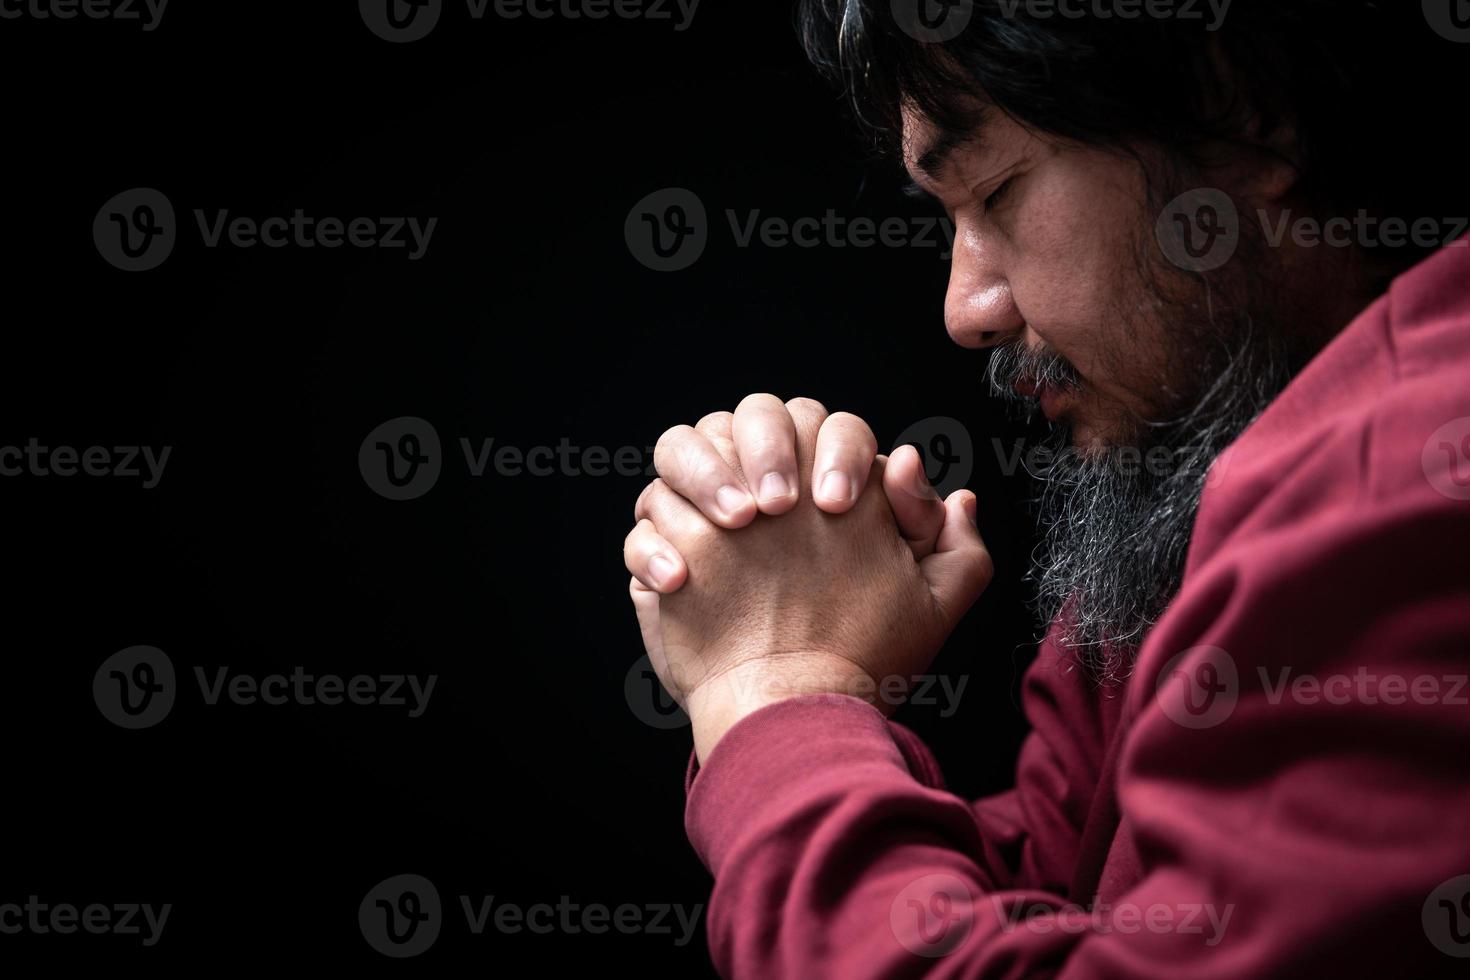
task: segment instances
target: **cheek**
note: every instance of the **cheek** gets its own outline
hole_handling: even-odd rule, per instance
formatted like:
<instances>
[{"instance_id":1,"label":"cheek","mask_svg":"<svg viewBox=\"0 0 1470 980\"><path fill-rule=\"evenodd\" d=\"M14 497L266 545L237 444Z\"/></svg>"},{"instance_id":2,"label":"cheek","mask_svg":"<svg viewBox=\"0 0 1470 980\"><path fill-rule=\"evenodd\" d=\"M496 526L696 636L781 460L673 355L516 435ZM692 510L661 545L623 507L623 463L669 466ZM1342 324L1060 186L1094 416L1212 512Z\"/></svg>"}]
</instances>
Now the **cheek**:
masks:
<instances>
[{"instance_id":1,"label":"cheek","mask_svg":"<svg viewBox=\"0 0 1470 980\"><path fill-rule=\"evenodd\" d=\"M1143 303L1143 283L1135 260L1142 185L1128 181L1116 162L1090 154L1073 162L1055 158L1040 172L1014 216L1014 262L1010 282L1017 303L1029 326L1047 343L1068 358L1101 392L1115 388L1117 365L1116 353L1129 339L1145 340L1148 303Z\"/></svg>"},{"instance_id":2,"label":"cheek","mask_svg":"<svg viewBox=\"0 0 1470 980\"><path fill-rule=\"evenodd\" d=\"M1116 283L1116 271L1101 262L1096 251L1088 247L1077 223L1057 219L1058 211L1038 208L1038 220L1025 222L1026 231L1018 247L1010 278L1011 293L1028 327L1045 343L1067 357L1083 373L1089 375L1098 335L1109 318L1107 311L1116 303L1111 293Z\"/></svg>"},{"instance_id":3,"label":"cheek","mask_svg":"<svg viewBox=\"0 0 1470 980\"><path fill-rule=\"evenodd\" d=\"M1015 219L1017 253L1034 262L1036 285L1095 308L1096 300L1117 290L1125 270L1132 268L1140 212L1136 198L1127 197L1128 189L1118 184L1116 177L1060 163L1041 172Z\"/></svg>"}]
</instances>

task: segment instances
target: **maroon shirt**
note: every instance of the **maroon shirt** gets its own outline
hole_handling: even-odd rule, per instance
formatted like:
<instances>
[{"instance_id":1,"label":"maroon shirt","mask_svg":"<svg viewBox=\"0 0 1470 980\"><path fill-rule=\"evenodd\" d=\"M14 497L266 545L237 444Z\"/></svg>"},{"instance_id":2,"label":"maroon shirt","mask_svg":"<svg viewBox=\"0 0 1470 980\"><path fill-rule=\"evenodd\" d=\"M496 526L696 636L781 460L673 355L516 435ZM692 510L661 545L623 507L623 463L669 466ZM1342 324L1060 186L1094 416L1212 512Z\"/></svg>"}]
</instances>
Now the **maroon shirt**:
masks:
<instances>
[{"instance_id":1,"label":"maroon shirt","mask_svg":"<svg viewBox=\"0 0 1470 980\"><path fill-rule=\"evenodd\" d=\"M716 880L707 923L714 962L726 976L1247 977L1470 975L1470 856L1470 365L1470 248L1463 239L1410 270L1318 356L1212 468L1197 520L1182 589L1146 639L1127 685L1099 688L1046 642L1025 680L1024 709L1032 728L1020 757L1015 790L970 803L946 791L936 762L917 736L857 698L806 696L763 708L732 727L701 768L693 758L686 777L688 837Z\"/></svg>"}]
</instances>

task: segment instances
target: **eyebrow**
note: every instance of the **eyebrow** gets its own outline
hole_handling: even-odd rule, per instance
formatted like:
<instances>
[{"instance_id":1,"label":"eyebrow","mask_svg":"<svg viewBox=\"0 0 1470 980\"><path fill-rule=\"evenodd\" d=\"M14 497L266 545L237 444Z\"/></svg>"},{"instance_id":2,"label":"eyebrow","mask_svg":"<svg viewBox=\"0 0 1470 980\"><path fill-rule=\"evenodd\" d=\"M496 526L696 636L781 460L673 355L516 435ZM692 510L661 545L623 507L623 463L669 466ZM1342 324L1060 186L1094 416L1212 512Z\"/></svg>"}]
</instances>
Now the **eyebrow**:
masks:
<instances>
[{"instance_id":1,"label":"eyebrow","mask_svg":"<svg viewBox=\"0 0 1470 980\"><path fill-rule=\"evenodd\" d=\"M963 148L979 146L979 135L975 132L964 132L948 130L941 132L933 142L916 160L915 166L919 173L931 181L937 183L941 182L955 152Z\"/></svg>"}]
</instances>

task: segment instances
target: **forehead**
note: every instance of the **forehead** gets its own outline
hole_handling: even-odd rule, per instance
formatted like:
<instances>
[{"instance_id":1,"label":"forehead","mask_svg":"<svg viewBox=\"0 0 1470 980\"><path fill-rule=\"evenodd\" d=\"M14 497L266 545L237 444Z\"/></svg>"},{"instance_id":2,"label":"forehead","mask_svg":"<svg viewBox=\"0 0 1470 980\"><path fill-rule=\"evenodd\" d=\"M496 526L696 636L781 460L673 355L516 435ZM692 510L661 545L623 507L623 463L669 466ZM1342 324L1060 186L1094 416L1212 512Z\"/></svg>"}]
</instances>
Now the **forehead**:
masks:
<instances>
[{"instance_id":1,"label":"forehead","mask_svg":"<svg viewBox=\"0 0 1470 980\"><path fill-rule=\"evenodd\" d=\"M902 108L902 124L901 145L903 165L915 178L935 182L942 182L948 170L962 157L973 158L981 154L991 141L988 125L983 127L987 132L982 140L982 119L988 119L990 114L978 119L973 127L964 131L944 130L925 115L907 105Z\"/></svg>"},{"instance_id":2,"label":"forehead","mask_svg":"<svg viewBox=\"0 0 1470 980\"><path fill-rule=\"evenodd\" d=\"M901 136L902 157L905 165L913 169L919 159L939 137L939 128L926 116L919 112L911 104L905 104L901 110L902 129Z\"/></svg>"}]
</instances>

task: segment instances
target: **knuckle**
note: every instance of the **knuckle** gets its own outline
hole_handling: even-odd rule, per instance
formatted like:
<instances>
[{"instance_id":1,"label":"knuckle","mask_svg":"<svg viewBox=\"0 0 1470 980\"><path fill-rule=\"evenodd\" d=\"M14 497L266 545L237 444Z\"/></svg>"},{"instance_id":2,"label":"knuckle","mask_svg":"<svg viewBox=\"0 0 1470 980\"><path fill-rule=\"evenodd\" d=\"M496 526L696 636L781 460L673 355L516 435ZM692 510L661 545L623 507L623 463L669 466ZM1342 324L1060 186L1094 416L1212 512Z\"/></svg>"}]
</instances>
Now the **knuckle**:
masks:
<instances>
[{"instance_id":1,"label":"knuckle","mask_svg":"<svg viewBox=\"0 0 1470 980\"><path fill-rule=\"evenodd\" d=\"M726 482L725 473L726 468L723 461L712 454L690 452L682 461L685 473L690 484L701 487L710 487Z\"/></svg>"},{"instance_id":2,"label":"knuckle","mask_svg":"<svg viewBox=\"0 0 1470 980\"><path fill-rule=\"evenodd\" d=\"M741 413L756 409L767 409L780 407L782 403L778 397L770 393L763 392L746 395L738 404L736 412Z\"/></svg>"},{"instance_id":3,"label":"knuckle","mask_svg":"<svg viewBox=\"0 0 1470 980\"><path fill-rule=\"evenodd\" d=\"M794 419L801 416L825 418L828 413L826 408L821 402L811 398L800 396L786 402L785 407Z\"/></svg>"},{"instance_id":4,"label":"knuckle","mask_svg":"<svg viewBox=\"0 0 1470 980\"><path fill-rule=\"evenodd\" d=\"M691 426L681 426L679 431L669 430L673 435L666 433L667 439L662 439L655 447L654 459L656 472L663 478L677 480L689 474L697 473L706 455L701 452L701 440L688 438L696 432Z\"/></svg>"},{"instance_id":5,"label":"knuckle","mask_svg":"<svg viewBox=\"0 0 1470 980\"><path fill-rule=\"evenodd\" d=\"M662 474L671 457L676 457L682 445L686 445L688 441L688 436L694 432L693 427L686 425L678 425L665 430L659 437L654 446L654 460L655 470Z\"/></svg>"},{"instance_id":6,"label":"knuckle","mask_svg":"<svg viewBox=\"0 0 1470 980\"><path fill-rule=\"evenodd\" d=\"M641 520L649 520L650 516L659 496L663 494L672 492L665 481L660 478L651 482L644 490L639 499L638 505L635 509L635 515Z\"/></svg>"},{"instance_id":7,"label":"knuckle","mask_svg":"<svg viewBox=\"0 0 1470 980\"><path fill-rule=\"evenodd\" d=\"M793 440L784 433L773 433L768 430L759 430L746 435L739 445L742 457L761 462L776 462L794 456L795 449Z\"/></svg>"},{"instance_id":8,"label":"knuckle","mask_svg":"<svg viewBox=\"0 0 1470 980\"><path fill-rule=\"evenodd\" d=\"M623 551L625 556L633 555L647 549L650 537L656 533L653 522L647 518L641 518L624 538Z\"/></svg>"},{"instance_id":9,"label":"knuckle","mask_svg":"<svg viewBox=\"0 0 1470 980\"><path fill-rule=\"evenodd\" d=\"M641 521L645 512L649 496L658 480L655 480L644 487L640 492L635 502L634 511L635 519Z\"/></svg>"},{"instance_id":10,"label":"knuckle","mask_svg":"<svg viewBox=\"0 0 1470 980\"><path fill-rule=\"evenodd\" d=\"M655 445L656 452L659 448L668 448L677 444L682 441L693 431L692 427L686 424L680 424L666 429L660 436Z\"/></svg>"},{"instance_id":11,"label":"knuckle","mask_svg":"<svg viewBox=\"0 0 1470 980\"><path fill-rule=\"evenodd\" d=\"M707 414L700 419L695 427L696 431L704 433L712 432L719 433L729 432L733 419L733 413L729 411L718 411Z\"/></svg>"},{"instance_id":12,"label":"knuckle","mask_svg":"<svg viewBox=\"0 0 1470 980\"><path fill-rule=\"evenodd\" d=\"M876 453L877 445L876 437L868 423L860 417L848 412L837 412L827 417L824 423L824 428L830 426L848 440L856 439L871 452Z\"/></svg>"},{"instance_id":13,"label":"knuckle","mask_svg":"<svg viewBox=\"0 0 1470 980\"><path fill-rule=\"evenodd\" d=\"M970 572L971 577L978 587L983 588L990 582L994 575L994 565L993 560L988 550L981 544L975 543L968 547L971 552L969 556Z\"/></svg>"}]
</instances>

